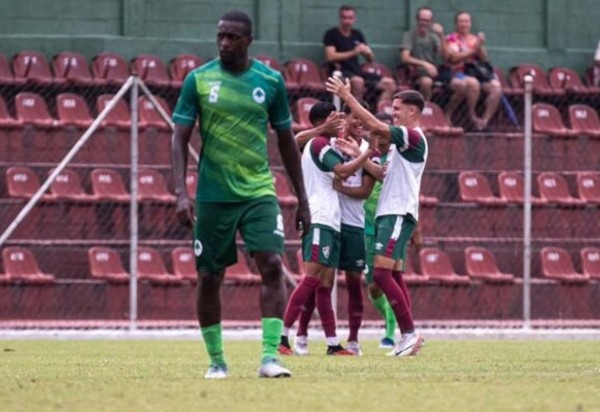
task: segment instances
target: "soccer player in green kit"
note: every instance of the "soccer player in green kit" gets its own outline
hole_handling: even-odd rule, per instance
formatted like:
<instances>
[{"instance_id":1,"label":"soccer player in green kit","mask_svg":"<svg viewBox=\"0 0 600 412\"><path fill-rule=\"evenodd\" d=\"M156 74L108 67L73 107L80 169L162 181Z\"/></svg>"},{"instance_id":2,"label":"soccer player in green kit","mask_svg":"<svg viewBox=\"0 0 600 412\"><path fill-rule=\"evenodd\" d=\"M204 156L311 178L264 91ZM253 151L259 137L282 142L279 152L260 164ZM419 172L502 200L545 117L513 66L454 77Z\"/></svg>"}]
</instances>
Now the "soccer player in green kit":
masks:
<instances>
[{"instance_id":1,"label":"soccer player in green kit","mask_svg":"<svg viewBox=\"0 0 600 412\"><path fill-rule=\"evenodd\" d=\"M181 223L194 229L194 250L198 275L197 315L210 361L206 379L227 378L228 370L222 340L220 288L226 268L236 262L235 232L240 230L248 251L252 254L262 277L260 297L262 316L263 339L261 364L258 371L259 377L288 377L292 374L279 361L277 351L283 323L282 319L286 305L286 293L280 257L283 252L284 240L283 220L277 201L267 156L267 127L269 122L277 134L279 150L298 197L297 228L306 232L310 226L310 212L303 183L300 155L291 130L291 120L284 81L280 73L247 56L252 39L252 22L244 12L232 11L223 15L218 24L217 37L219 57L192 71L185 79L173 117L175 128L172 139L172 162L177 200L177 216ZM188 198L185 183L189 142L197 117L202 139L202 148L199 163L199 180L195 204Z\"/></svg>"}]
</instances>

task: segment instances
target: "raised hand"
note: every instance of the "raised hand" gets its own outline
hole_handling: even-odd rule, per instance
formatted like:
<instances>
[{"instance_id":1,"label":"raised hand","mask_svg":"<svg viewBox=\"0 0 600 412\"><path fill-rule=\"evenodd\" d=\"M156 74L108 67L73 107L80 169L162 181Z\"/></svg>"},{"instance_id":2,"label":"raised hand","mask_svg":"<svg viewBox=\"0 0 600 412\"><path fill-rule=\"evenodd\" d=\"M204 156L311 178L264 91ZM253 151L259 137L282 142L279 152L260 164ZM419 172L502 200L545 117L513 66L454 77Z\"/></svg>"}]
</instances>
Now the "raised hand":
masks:
<instances>
[{"instance_id":1,"label":"raised hand","mask_svg":"<svg viewBox=\"0 0 600 412\"><path fill-rule=\"evenodd\" d=\"M345 123L345 113L335 111L330 114L322 125L324 129L325 133L331 136L336 136L343 130Z\"/></svg>"},{"instance_id":2,"label":"raised hand","mask_svg":"<svg viewBox=\"0 0 600 412\"><path fill-rule=\"evenodd\" d=\"M354 139L350 139L338 138L335 142L336 146L342 153L351 157L358 157L360 154L360 148L358 144Z\"/></svg>"},{"instance_id":3,"label":"raised hand","mask_svg":"<svg viewBox=\"0 0 600 412\"><path fill-rule=\"evenodd\" d=\"M335 77L328 77L326 84L327 91L334 94L339 96L340 98L344 100L351 96L351 86L349 81L347 78L342 81L342 80Z\"/></svg>"}]
</instances>

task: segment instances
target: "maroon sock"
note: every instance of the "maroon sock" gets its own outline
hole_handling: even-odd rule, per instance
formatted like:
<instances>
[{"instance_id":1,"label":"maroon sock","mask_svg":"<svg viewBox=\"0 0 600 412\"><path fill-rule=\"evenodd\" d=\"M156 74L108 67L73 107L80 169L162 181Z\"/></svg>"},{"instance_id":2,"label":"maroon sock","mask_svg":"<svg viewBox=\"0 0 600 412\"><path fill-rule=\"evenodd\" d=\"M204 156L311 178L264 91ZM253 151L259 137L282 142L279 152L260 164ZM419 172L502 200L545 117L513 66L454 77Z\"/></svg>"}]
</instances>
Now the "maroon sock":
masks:
<instances>
[{"instance_id":1,"label":"maroon sock","mask_svg":"<svg viewBox=\"0 0 600 412\"><path fill-rule=\"evenodd\" d=\"M318 278L308 276L304 276L291 295L284 315L284 327L291 328L300 314L301 308L317 288L320 282Z\"/></svg>"},{"instance_id":2,"label":"maroon sock","mask_svg":"<svg viewBox=\"0 0 600 412\"><path fill-rule=\"evenodd\" d=\"M317 309L320 317L322 326L326 337L336 337L336 325L334 313L332 305L331 297L332 287L317 287L316 301Z\"/></svg>"},{"instance_id":3,"label":"maroon sock","mask_svg":"<svg viewBox=\"0 0 600 412\"><path fill-rule=\"evenodd\" d=\"M362 324L363 308L363 297L361 277L346 275L346 283L348 295L348 308L347 306L348 313L349 331L348 342L358 342L358 332Z\"/></svg>"},{"instance_id":4,"label":"maroon sock","mask_svg":"<svg viewBox=\"0 0 600 412\"><path fill-rule=\"evenodd\" d=\"M409 309L412 310L412 303L409 292L408 288L403 278L403 273L405 272L399 271L392 271L392 276L399 286L402 292L406 302Z\"/></svg>"},{"instance_id":5,"label":"maroon sock","mask_svg":"<svg viewBox=\"0 0 600 412\"><path fill-rule=\"evenodd\" d=\"M301 308L298 325L297 332L297 336L308 336L307 329L316 305L316 292L313 292L305 303Z\"/></svg>"},{"instance_id":6,"label":"maroon sock","mask_svg":"<svg viewBox=\"0 0 600 412\"><path fill-rule=\"evenodd\" d=\"M374 268L374 281L382 290L386 296L390 305L393 310L399 327L402 333L414 330L414 325L411 313L400 287L393 278L391 270L382 268Z\"/></svg>"}]
</instances>

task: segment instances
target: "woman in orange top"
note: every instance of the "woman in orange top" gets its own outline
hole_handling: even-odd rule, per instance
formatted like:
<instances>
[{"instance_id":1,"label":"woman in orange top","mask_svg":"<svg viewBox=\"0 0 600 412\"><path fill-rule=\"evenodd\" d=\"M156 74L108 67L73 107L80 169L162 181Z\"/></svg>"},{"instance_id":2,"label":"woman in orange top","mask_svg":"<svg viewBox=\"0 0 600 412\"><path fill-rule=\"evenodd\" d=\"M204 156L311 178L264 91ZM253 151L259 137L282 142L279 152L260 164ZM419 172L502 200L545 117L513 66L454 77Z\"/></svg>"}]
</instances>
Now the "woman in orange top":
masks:
<instances>
[{"instance_id":1,"label":"woman in orange top","mask_svg":"<svg viewBox=\"0 0 600 412\"><path fill-rule=\"evenodd\" d=\"M453 76L458 79L465 82L465 86L467 90L466 96L470 119L478 130L486 129L491 118L494 114L497 108L501 98L501 87L499 82L496 78L485 82L481 82L476 78L465 74L465 63L470 62L479 61L488 62L488 53L484 46L485 40L485 34L480 31L477 35L471 34L471 17L468 12L460 11L455 16L455 31L447 36L448 54L448 59L453 71ZM482 116L478 117L476 111L476 105L482 89L486 95L484 112Z\"/></svg>"}]
</instances>

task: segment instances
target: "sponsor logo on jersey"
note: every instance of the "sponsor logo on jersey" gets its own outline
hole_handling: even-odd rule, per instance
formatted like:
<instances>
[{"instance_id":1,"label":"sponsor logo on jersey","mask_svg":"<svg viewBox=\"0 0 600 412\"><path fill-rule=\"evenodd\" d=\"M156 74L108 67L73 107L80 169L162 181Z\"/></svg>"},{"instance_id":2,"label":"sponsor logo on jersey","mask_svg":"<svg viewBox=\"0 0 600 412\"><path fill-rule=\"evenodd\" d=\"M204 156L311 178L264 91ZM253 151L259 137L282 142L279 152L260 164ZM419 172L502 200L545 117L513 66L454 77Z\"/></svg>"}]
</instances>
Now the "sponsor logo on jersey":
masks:
<instances>
[{"instance_id":1,"label":"sponsor logo on jersey","mask_svg":"<svg viewBox=\"0 0 600 412\"><path fill-rule=\"evenodd\" d=\"M325 258L329 259L330 253L331 251L329 246L326 246L322 248L322 252Z\"/></svg>"},{"instance_id":2,"label":"sponsor logo on jersey","mask_svg":"<svg viewBox=\"0 0 600 412\"><path fill-rule=\"evenodd\" d=\"M253 90L252 94L253 98L256 103L261 104L265 101L266 97L266 93L261 87L257 87Z\"/></svg>"},{"instance_id":3,"label":"sponsor logo on jersey","mask_svg":"<svg viewBox=\"0 0 600 412\"><path fill-rule=\"evenodd\" d=\"M194 253L197 257L201 256L201 255L203 251L203 246L200 240L196 239L194 242Z\"/></svg>"}]
</instances>

